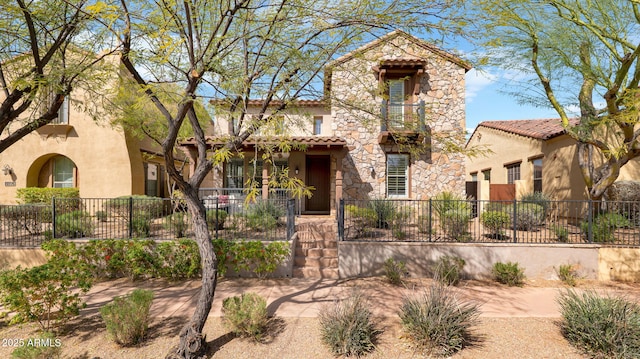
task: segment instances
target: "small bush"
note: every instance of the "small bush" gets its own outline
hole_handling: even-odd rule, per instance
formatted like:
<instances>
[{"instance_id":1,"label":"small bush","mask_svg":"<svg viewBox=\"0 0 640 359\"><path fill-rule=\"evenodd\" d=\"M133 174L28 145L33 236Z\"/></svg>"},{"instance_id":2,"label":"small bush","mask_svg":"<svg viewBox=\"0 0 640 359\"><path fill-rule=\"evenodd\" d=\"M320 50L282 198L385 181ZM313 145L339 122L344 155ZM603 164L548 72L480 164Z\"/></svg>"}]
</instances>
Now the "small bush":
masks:
<instances>
[{"instance_id":1,"label":"small bush","mask_svg":"<svg viewBox=\"0 0 640 359\"><path fill-rule=\"evenodd\" d=\"M461 278L462 269L466 263L463 258L452 256L443 256L438 259L434 265L432 269L434 275L434 279L440 283L444 285L457 285Z\"/></svg>"},{"instance_id":2,"label":"small bush","mask_svg":"<svg viewBox=\"0 0 640 359\"><path fill-rule=\"evenodd\" d=\"M404 299L399 314L403 328L409 338L420 348L431 354L449 356L461 350L471 341L470 328L478 323L480 311L478 305L467 303L460 303L448 288L440 285L433 285L422 296Z\"/></svg>"},{"instance_id":3,"label":"small bush","mask_svg":"<svg viewBox=\"0 0 640 359\"><path fill-rule=\"evenodd\" d=\"M230 262L234 271L251 271L256 274L259 278L264 278L269 274L274 272L277 268L290 254L290 250L288 242L278 241L266 244L261 241L242 241L238 242L234 242L226 248L227 252L222 255L229 256Z\"/></svg>"},{"instance_id":4,"label":"small bush","mask_svg":"<svg viewBox=\"0 0 640 359\"><path fill-rule=\"evenodd\" d=\"M152 291L140 289L136 289L128 295L124 297L116 297L112 302L107 304L100 309L101 316L105 323L108 332L115 342L123 346L129 346L134 345L142 341L147 330L149 322L149 312L154 295Z\"/></svg>"},{"instance_id":5,"label":"small bush","mask_svg":"<svg viewBox=\"0 0 640 359\"><path fill-rule=\"evenodd\" d=\"M196 241L189 239L183 239L176 241L170 241L158 243L156 249L159 259L159 265L158 271L159 277L173 279L186 279L195 278L200 276L201 266L199 250Z\"/></svg>"},{"instance_id":6,"label":"small bush","mask_svg":"<svg viewBox=\"0 0 640 359\"><path fill-rule=\"evenodd\" d=\"M507 227L510 223L510 218L509 214L502 211L486 211L481 214L480 221L491 233L497 237L500 237L503 233L503 229Z\"/></svg>"},{"instance_id":7,"label":"small bush","mask_svg":"<svg viewBox=\"0 0 640 359\"><path fill-rule=\"evenodd\" d=\"M568 229L562 226L555 225L551 225L551 229L556 236L557 240L564 243L568 242L569 233Z\"/></svg>"},{"instance_id":8,"label":"small bush","mask_svg":"<svg viewBox=\"0 0 640 359\"><path fill-rule=\"evenodd\" d=\"M56 226L55 235L56 237L79 238L90 236L93 234L94 227L91 216L86 211L73 211L68 213L62 214L56 217Z\"/></svg>"},{"instance_id":9,"label":"small bush","mask_svg":"<svg viewBox=\"0 0 640 359\"><path fill-rule=\"evenodd\" d=\"M374 350L376 337L380 332L376 329L372 319L372 314L362 294L356 292L351 296L341 301L337 301L320 312L319 318L323 343L328 346L331 351L334 355L356 356L360 356Z\"/></svg>"},{"instance_id":10,"label":"small bush","mask_svg":"<svg viewBox=\"0 0 640 359\"><path fill-rule=\"evenodd\" d=\"M175 235L176 238L184 238L189 227L188 220L188 214L180 212L176 212L167 217L164 223L165 229L172 231Z\"/></svg>"},{"instance_id":11,"label":"small bush","mask_svg":"<svg viewBox=\"0 0 640 359\"><path fill-rule=\"evenodd\" d=\"M603 213L595 217L591 226L593 242L598 243L606 243L615 241L615 230L619 228L624 228L630 226L629 220L623 215L616 213ZM589 234L589 221L583 221L580 225L581 231L586 242L589 240L588 234Z\"/></svg>"},{"instance_id":12,"label":"small bush","mask_svg":"<svg viewBox=\"0 0 640 359\"><path fill-rule=\"evenodd\" d=\"M135 237L144 238L149 237L151 230L151 225L152 219L150 214L143 211L141 211L134 214L131 220L131 229Z\"/></svg>"},{"instance_id":13,"label":"small bush","mask_svg":"<svg viewBox=\"0 0 640 359\"><path fill-rule=\"evenodd\" d=\"M11 354L11 357L17 359L53 359L62 357L62 344L61 340L56 338L54 333L50 332L44 332L37 337L22 339L21 345L14 350Z\"/></svg>"},{"instance_id":14,"label":"small bush","mask_svg":"<svg viewBox=\"0 0 640 359\"><path fill-rule=\"evenodd\" d=\"M108 219L108 213L105 211L97 211L95 214L96 219L101 222L106 222Z\"/></svg>"},{"instance_id":15,"label":"small bush","mask_svg":"<svg viewBox=\"0 0 640 359\"><path fill-rule=\"evenodd\" d=\"M206 214L206 218L208 226L210 230L220 229L224 229L224 224L228 215L227 211L221 210L207 210Z\"/></svg>"},{"instance_id":16,"label":"small bush","mask_svg":"<svg viewBox=\"0 0 640 359\"><path fill-rule=\"evenodd\" d=\"M49 205L52 203L52 198L60 199L61 198L79 198L79 188L55 188L49 187L45 188L35 187L28 187L26 188L21 188L17 189L16 194L19 203L31 203L29 204L43 203Z\"/></svg>"},{"instance_id":17,"label":"small bush","mask_svg":"<svg viewBox=\"0 0 640 359\"><path fill-rule=\"evenodd\" d=\"M394 285L398 285L402 284L403 278L407 277L408 273L406 269L406 265L404 261L397 261L392 258L388 258L384 263L383 267L385 275L387 279L390 283Z\"/></svg>"},{"instance_id":18,"label":"small bush","mask_svg":"<svg viewBox=\"0 0 640 359\"><path fill-rule=\"evenodd\" d=\"M617 297L602 296L591 290L578 293L573 290L568 290L559 296L558 301L562 318L560 325L563 335L571 344L597 358L640 358L640 306L636 303Z\"/></svg>"},{"instance_id":19,"label":"small bush","mask_svg":"<svg viewBox=\"0 0 640 359\"><path fill-rule=\"evenodd\" d=\"M525 276L522 268L520 268L518 263L507 262L507 263L498 262L493 265L492 273L496 281L505 284L509 286L522 286L524 283Z\"/></svg>"},{"instance_id":20,"label":"small bush","mask_svg":"<svg viewBox=\"0 0 640 359\"><path fill-rule=\"evenodd\" d=\"M268 323L268 319L266 305L266 300L257 294L253 293L245 293L240 296L229 297L224 299L222 307L223 320L226 326L237 336L248 337L259 340L264 333Z\"/></svg>"},{"instance_id":21,"label":"small bush","mask_svg":"<svg viewBox=\"0 0 640 359\"><path fill-rule=\"evenodd\" d=\"M383 199L374 199L369 202L368 206L375 214L375 228L385 229L389 229L396 215L397 209L396 203L394 201Z\"/></svg>"},{"instance_id":22,"label":"small bush","mask_svg":"<svg viewBox=\"0 0 640 359\"><path fill-rule=\"evenodd\" d=\"M517 203L515 225L517 230L524 231L530 231L535 229L544 224L544 208L538 204L532 203ZM509 214L513 215L512 210Z\"/></svg>"},{"instance_id":23,"label":"small bush","mask_svg":"<svg viewBox=\"0 0 640 359\"><path fill-rule=\"evenodd\" d=\"M564 265L560 265L557 270L557 274L560 280L570 286L576 286L578 277L577 271L574 265L568 264Z\"/></svg>"},{"instance_id":24,"label":"small bush","mask_svg":"<svg viewBox=\"0 0 640 359\"><path fill-rule=\"evenodd\" d=\"M372 208L364 207L360 207L353 205L346 205L345 210L347 214L346 218L349 220L350 224L349 228L353 229L355 232L354 238L365 237L371 230L371 228L374 228L377 221L378 217L376 213Z\"/></svg>"},{"instance_id":25,"label":"small bush","mask_svg":"<svg viewBox=\"0 0 640 359\"><path fill-rule=\"evenodd\" d=\"M541 192L533 192L523 195L520 199L520 201L526 203L530 203L538 205L542 208L542 213L545 217L549 212L551 205L552 200L550 196Z\"/></svg>"},{"instance_id":26,"label":"small bush","mask_svg":"<svg viewBox=\"0 0 640 359\"><path fill-rule=\"evenodd\" d=\"M440 223L441 227L447 236L462 242L468 235L468 223L471 216L471 211L467 208L453 208L443 213L440 217Z\"/></svg>"}]
</instances>

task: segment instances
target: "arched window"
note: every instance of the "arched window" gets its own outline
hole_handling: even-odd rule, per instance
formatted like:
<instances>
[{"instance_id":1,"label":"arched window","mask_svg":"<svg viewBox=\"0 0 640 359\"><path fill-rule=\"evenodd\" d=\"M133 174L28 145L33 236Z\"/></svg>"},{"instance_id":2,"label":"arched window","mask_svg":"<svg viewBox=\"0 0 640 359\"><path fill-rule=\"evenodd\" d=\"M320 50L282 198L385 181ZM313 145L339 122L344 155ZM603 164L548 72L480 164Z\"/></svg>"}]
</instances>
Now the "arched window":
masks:
<instances>
[{"instance_id":1,"label":"arched window","mask_svg":"<svg viewBox=\"0 0 640 359\"><path fill-rule=\"evenodd\" d=\"M75 165L69 158L62 156L58 156L53 159L53 188L69 188L74 187L74 179Z\"/></svg>"}]
</instances>

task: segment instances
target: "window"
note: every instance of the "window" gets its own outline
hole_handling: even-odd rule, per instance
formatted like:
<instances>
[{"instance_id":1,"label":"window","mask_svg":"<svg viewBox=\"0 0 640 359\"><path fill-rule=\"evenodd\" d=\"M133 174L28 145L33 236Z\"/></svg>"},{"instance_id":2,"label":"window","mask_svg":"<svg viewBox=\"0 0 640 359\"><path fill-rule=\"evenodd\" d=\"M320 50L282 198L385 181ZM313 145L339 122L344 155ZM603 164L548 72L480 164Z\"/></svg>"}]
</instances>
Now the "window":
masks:
<instances>
[{"instance_id":1,"label":"window","mask_svg":"<svg viewBox=\"0 0 640 359\"><path fill-rule=\"evenodd\" d=\"M314 122L313 135L321 135L322 131L322 126L323 120L322 116L314 116Z\"/></svg>"},{"instance_id":2,"label":"window","mask_svg":"<svg viewBox=\"0 0 640 359\"><path fill-rule=\"evenodd\" d=\"M491 178L491 170L489 169L483 171L482 170L483 180L488 181L490 182Z\"/></svg>"},{"instance_id":3,"label":"window","mask_svg":"<svg viewBox=\"0 0 640 359\"><path fill-rule=\"evenodd\" d=\"M165 167L159 164L149 163L144 163L145 179L145 195L149 196L158 197L165 197L166 193L164 185L165 185Z\"/></svg>"},{"instance_id":4,"label":"window","mask_svg":"<svg viewBox=\"0 0 640 359\"><path fill-rule=\"evenodd\" d=\"M389 122L391 127L401 127L404 123L405 81L401 79L394 80L388 80L389 92L389 103L388 114Z\"/></svg>"},{"instance_id":5,"label":"window","mask_svg":"<svg viewBox=\"0 0 640 359\"><path fill-rule=\"evenodd\" d=\"M58 156L54 158L53 167L53 188L69 188L74 187L74 178L75 164L69 158L62 156Z\"/></svg>"},{"instance_id":6,"label":"window","mask_svg":"<svg viewBox=\"0 0 640 359\"><path fill-rule=\"evenodd\" d=\"M263 160L259 159L261 160L251 160L249 164L249 168L248 170L249 174L257 184L260 188L262 186L263 176L262 178L263 170ZM255 173L254 170L254 163L255 165Z\"/></svg>"},{"instance_id":7,"label":"window","mask_svg":"<svg viewBox=\"0 0 640 359\"><path fill-rule=\"evenodd\" d=\"M407 154L388 154L387 159L386 173L387 193L387 197L408 197L408 180L409 158Z\"/></svg>"},{"instance_id":8,"label":"window","mask_svg":"<svg viewBox=\"0 0 640 359\"><path fill-rule=\"evenodd\" d=\"M478 173L476 172L474 172L470 174L471 178L472 183L473 182L477 182L478 180Z\"/></svg>"},{"instance_id":9,"label":"window","mask_svg":"<svg viewBox=\"0 0 640 359\"><path fill-rule=\"evenodd\" d=\"M515 163L517 164L512 164L505 166L507 170L507 184L512 184L516 182L514 181L520 180L520 163Z\"/></svg>"},{"instance_id":10,"label":"window","mask_svg":"<svg viewBox=\"0 0 640 359\"><path fill-rule=\"evenodd\" d=\"M62 104L58 111L58 117L51 122L53 124L69 124L69 96L66 96L64 99Z\"/></svg>"},{"instance_id":11,"label":"window","mask_svg":"<svg viewBox=\"0 0 640 359\"><path fill-rule=\"evenodd\" d=\"M533 191L536 192L542 192L542 168L543 160L542 158L538 158L533 160L532 159L533 169Z\"/></svg>"},{"instance_id":12,"label":"window","mask_svg":"<svg viewBox=\"0 0 640 359\"><path fill-rule=\"evenodd\" d=\"M224 187L229 188L244 188L244 171L243 167L244 161L243 159L233 159L226 163L226 171Z\"/></svg>"}]
</instances>

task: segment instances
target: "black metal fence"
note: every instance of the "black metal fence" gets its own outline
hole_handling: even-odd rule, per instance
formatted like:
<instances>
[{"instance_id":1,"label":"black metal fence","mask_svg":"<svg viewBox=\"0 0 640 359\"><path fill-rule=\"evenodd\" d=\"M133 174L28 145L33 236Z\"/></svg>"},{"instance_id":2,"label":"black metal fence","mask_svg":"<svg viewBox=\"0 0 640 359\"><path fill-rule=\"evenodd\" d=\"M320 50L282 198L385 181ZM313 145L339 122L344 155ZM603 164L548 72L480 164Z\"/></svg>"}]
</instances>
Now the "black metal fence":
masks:
<instances>
[{"instance_id":1,"label":"black metal fence","mask_svg":"<svg viewBox=\"0 0 640 359\"><path fill-rule=\"evenodd\" d=\"M54 198L51 204L23 205L0 205L0 246L21 247L39 247L44 240L52 238L85 239L111 239L142 238L162 240L194 237L191 221L185 201L134 196L108 199L102 198ZM222 198L203 199L207 214L207 224L213 238L238 239L285 240L290 239L293 234L295 226L296 203L293 199L279 198L249 201L243 198Z\"/></svg>"},{"instance_id":2,"label":"black metal fence","mask_svg":"<svg viewBox=\"0 0 640 359\"><path fill-rule=\"evenodd\" d=\"M512 201L504 202L469 200L404 200L381 199L362 201L341 201L338 213L339 240L384 241L474 242L515 243L595 243L611 245L640 246L640 202L549 201Z\"/></svg>"}]
</instances>

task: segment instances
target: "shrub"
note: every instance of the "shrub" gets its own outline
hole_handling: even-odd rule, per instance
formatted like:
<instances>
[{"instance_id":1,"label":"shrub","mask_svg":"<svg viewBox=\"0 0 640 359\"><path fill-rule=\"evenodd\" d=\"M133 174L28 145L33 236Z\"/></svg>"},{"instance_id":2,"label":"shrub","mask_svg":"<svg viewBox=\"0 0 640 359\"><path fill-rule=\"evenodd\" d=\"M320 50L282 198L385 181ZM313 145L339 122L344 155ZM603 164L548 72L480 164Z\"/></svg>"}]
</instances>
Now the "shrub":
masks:
<instances>
[{"instance_id":1,"label":"shrub","mask_svg":"<svg viewBox=\"0 0 640 359\"><path fill-rule=\"evenodd\" d=\"M0 218L8 225L11 230L16 232L27 231L28 233L33 235L42 233L43 224L51 221L51 206L42 204L24 204L22 205L0 206Z\"/></svg>"},{"instance_id":2,"label":"shrub","mask_svg":"<svg viewBox=\"0 0 640 359\"><path fill-rule=\"evenodd\" d=\"M396 215L397 211L396 203L394 201L383 199L376 199L369 201L368 206L375 214L375 220L374 222L375 228L385 229L389 229Z\"/></svg>"},{"instance_id":3,"label":"shrub","mask_svg":"<svg viewBox=\"0 0 640 359\"><path fill-rule=\"evenodd\" d=\"M421 233L425 233L429 234L434 232L431 226L432 222L431 221L431 216L429 215L422 215L418 216L417 221L418 231Z\"/></svg>"},{"instance_id":4,"label":"shrub","mask_svg":"<svg viewBox=\"0 0 640 359\"><path fill-rule=\"evenodd\" d=\"M279 224L279 218L285 214L284 210L272 201L257 200L258 201L250 205L246 214L246 225L251 229L257 231L263 231L275 229Z\"/></svg>"},{"instance_id":5,"label":"shrub","mask_svg":"<svg viewBox=\"0 0 640 359\"><path fill-rule=\"evenodd\" d=\"M108 213L105 211L96 211L95 214L96 219L101 222L106 222L108 219Z\"/></svg>"},{"instance_id":6,"label":"shrub","mask_svg":"<svg viewBox=\"0 0 640 359\"><path fill-rule=\"evenodd\" d=\"M629 221L635 225L640 225L640 181L616 181L609 187L605 193L607 209L625 216Z\"/></svg>"},{"instance_id":7,"label":"shrub","mask_svg":"<svg viewBox=\"0 0 640 359\"><path fill-rule=\"evenodd\" d=\"M18 339L21 340L20 344L24 344L17 347L11 354L11 358L22 359L48 359L59 358L62 356L61 349L62 344L61 340L56 338L54 333L50 332L42 332L39 336L25 339Z\"/></svg>"},{"instance_id":8,"label":"shrub","mask_svg":"<svg viewBox=\"0 0 640 359\"><path fill-rule=\"evenodd\" d=\"M521 203L523 202L517 204L516 210L516 214L515 225L517 230L525 231L529 231L534 229L545 223L544 222L544 211L543 207L537 204L531 203ZM510 211L510 214L513 215L513 211Z\"/></svg>"},{"instance_id":9,"label":"shrub","mask_svg":"<svg viewBox=\"0 0 640 359\"><path fill-rule=\"evenodd\" d=\"M365 354L374 350L376 337L380 332L375 326L372 320L372 314L362 294L357 292L342 301L337 301L331 306L326 307L320 312L319 319L321 330L322 342L327 345L334 355L357 356Z\"/></svg>"},{"instance_id":10,"label":"shrub","mask_svg":"<svg viewBox=\"0 0 640 359\"><path fill-rule=\"evenodd\" d=\"M151 232L151 225L152 219L149 213L143 212L138 212L133 215L130 225L133 235L140 238L144 238L149 236Z\"/></svg>"},{"instance_id":11,"label":"shrub","mask_svg":"<svg viewBox=\"0 0 640 359\"><path fill-rule=\"evenodd\" d=\"M440 226L447 236L460 241L464 240L468 233L468 222L471 216L471 211L467 208L452 208L440 215Z\"/></svg>"},{"instance_id":12,"label":"shrub","mask_svg":"<svg viewBox=\"0 0 640 359\"><path fill-rule=\"evenodd\" d=\"M16 192L16 196L19 203L41 204L43 203L49 205L52 203L52 198L79 198L79 188L53 188L49 187L45 188L33 187L28 187L26 188L19 188Z\"/></svg>"},{"instance_id":13,"label":"shrub","mask_svg":"<svg viewBox=\"0 0 640 359\"><path fill-rule=\"evenodd\" d=\"M158 243L155 250L158 255L158 267L157 272L160 277L172 279L186 279L195 278L200 275L201 267L199 250L196 241L189 239L183 239L176 241L170 241Z\"/></svg>"},{"instance_id":14,"label":"shrub","mask_svg":"<svg viewBox=\"0 0 640 359\"><path fill-rule=\"evenodd\" d=\"M615 238L614 234L616 229L630 226L629 220L624 216L617 213L603 213L595 217L591 226L593 242L600 243L614 242ZM588 221L583 221L580 225L581 231L585 240L588 241L589 239L588 235L590 226Z\"/></svg>"},{"instance_id":15,"label":"shrub","mask_svg":"<svg viewBox=\"0 0 640 359\"><path fill-rule=\"evenodd\" d=\"M494 236L499 237L503 234L503 229L507 227L511 220L509 214L502 211L486 211L481 214L480 221Z\"/></svg>"},{"instance_id":16,"label":"shrub","mask_svg":"<svg viewBox=\"0 0 640 359\"><path fill-rule=\"evenodd\" d=\"M518 263L507 262L507 263L498 262L494 264L492 269L492 273L496 281L505 284L509 286L522 286L524 283L525 276L522 268L520 268Z\"/></svg>"},{"instance_id":17,"label":"shrub","mask_svg":"<svg viewBox=\"0 0 640 359\"><path fill-rule=\"evenodd\" d=\"M595 357L610 358L640 358L640 306L636 303L617 297L602 296L591 290L578 293L573 290L568 290L559 296L558 301L562 318L560 325L563 335L571 344Z\"/></svg>"},{"instance_id":18,"label":"shrub","mask_svg":"<svg viewBox=\"0 0 640 359\"><path fill-rule=\"evenodd\" d=\"M467 303L460 303L448 288L440 285L433 285L421 296L404 299L399 314L403 328L407 335L417 346L431 354L449 356L462 349L471 341L470 328L478 323L480 311L478 305Z\"/></svg>"},{"instance_id":19,"label":"shrub","mask_svg":"<svg viewBox=\"0 0 640 359\"><path fill-rule=\"evenodd\" d=\"M123 346L130 346L141 342L147 330L149 322L149 313L154 294L151 290L136 289L128 295L124 297L115 297L113 301L103 306L100 311L103 321L105 322L107 331L115 342Z\"/></svg>"},{"instance_id":20,"label":"shrub","mask_svg":"<svg viewBox=\"0 0 640 359\"><path fill-rule=\"evenodd\" d=\"M223 300L222 308L223 320L228 329L236 335L244 337L248 337L259 340L263 334L268 324L268 319L266 305L266 300L256 293L244 293L240 296L228 297Z\"/></svg>"},{"instance_id":21,"label":"shrub","mask_svg":"<svg viewBox=\"0 0 640 359\"><path fill-rule=\"evenodd\" d=\"M355 232L354 238L362 237L367 235L375 225L378 217L376 213L372 208L366 207L360 207L353 205L346 205L345 208L346 213L348 214L347 219L350 220L351 226L350 226Z\"/></svg>"},{"instance_id":22,"label":"shrub","mask_svg":"<svg viewBox=\"0 0 640 359\"><path fill-rule=\"evenodd\" d=\"M557 272L559 279L565 283L570 286L576 286L577 282L578 275L575 266L570 264L560 265Z\"/></svg>"},{"instance_id":23,"label":"shrub","mask_svg":"<svg viewBox=\"0 0 640 359\"><path fill-rule=\"evenodd\" d=\"M521 202L534 204L539 205L542 209L543 220L549 212L551 205L551 201L552 201L550 196L541 192L534 192L523 195L520 199Z\"/></svg>"},{"instance_id":24,"label":"shrub","mask_svg":"<svg viewBox=\"0 0 640 359\"><path fill-rule=\"evenodd\" d=\"M56 224L55 237L80 238L92 235L94 227L91 216L86 211L74 211L62 214L56 217Z\"/></svg>"},{"instance_id":25,"label":"shrub","mask_svg":"<svg viewBox=\"0 0 640 359\"><path fill-rule=\"evenodd\" d=\"M562 226L555 225L551 226L551 229L556 236L558 241L563 242L568 242L569 232L569 230Z\"/></svg>"},{"instance_id":26,"label":"shrub","mask_svg":"<svg viewBox=\"0 0 640 359\"><path fill-rule=\"evenodd\" d=\"M457 285L461 278L462 269L466 263L463 258L452 256L443 256L438 259L434 265L432 269L434 275L434 279L440 283L444 285Z\"/></svg>"},{"instance_id":27,"label":"shrub","mask_svg":"<svg viewBox=\"0 0 640 359\"><path fill-rule=\"evenodd\" d=\"M434 211L440 216L449 211L455 209L469 209L464 197L455 194L451 192L445 191L435 196L432 200L432 206Z\"/></svg>"},{"instance_id":28,"label":"shrub","mask_svg":"<svg viewBox=\"0 0 640 359\"><path fill-rule=\"evenodd\" d=\"M251 271L256 274L259 278L264 278L269 274L275 271L280 264L290 255L290 250L288 242L277 241L266 244L261 241L242 241L238 242L234 242L226 248L227 252L222 255L230 256L230 261L233 266L233 270L237 272L242 271Z\"/></svg>"},{"instance_id":29,"label":"shrub","mask_svg":"<svg viewBox=\"0 0 640 359\"><path fill-rule=\"evenodd\" d=\"M220 229L224 229L224 224L228 215L227 211L221 210L206 210L206 218L208 226L210 230Z\"/></svg>"},{"instance_id":30,"label":"shrub","mask_svg":"<svg viewBox=\"0 0 640 359\"><path fill-rule=\"evenodd\" d=\"M172 231L175 234L176 238L184 238L189 227L188 222L188 214L180 212L176 212L166 217L164 224L165 229Z\"/></svg>"},{"instance_id":31,"label":"shrub","mask_svg":"<svg viewBox=\"0 0 640 359\"><path fill-rule=\"evenodd\" d=\"M164 203L162 198L152 197L141 195L136 195L132 196L123 196L111 199L105 202L104 206L106 211L112 216L124 219L127 224L131 229L134 235L138 237L149 237L151 228L151 221L155 218L162 217L164 212Z\"/></svg>"},{"instance_id":32,"label":"shrub","mask_svg":"<svg viewBox=\"0 0 640 359\"><path fill-rule=\"evenodd\" d=\"M399 285L402 283L402 279L408 276L408 273L406 269L406 263L403 261L397 261L392 258L388 258L384 263L383 267L385 275L387 279L391 284L395 285Z\"/></svg>"}]
</instances>

